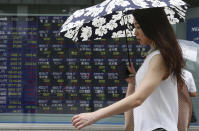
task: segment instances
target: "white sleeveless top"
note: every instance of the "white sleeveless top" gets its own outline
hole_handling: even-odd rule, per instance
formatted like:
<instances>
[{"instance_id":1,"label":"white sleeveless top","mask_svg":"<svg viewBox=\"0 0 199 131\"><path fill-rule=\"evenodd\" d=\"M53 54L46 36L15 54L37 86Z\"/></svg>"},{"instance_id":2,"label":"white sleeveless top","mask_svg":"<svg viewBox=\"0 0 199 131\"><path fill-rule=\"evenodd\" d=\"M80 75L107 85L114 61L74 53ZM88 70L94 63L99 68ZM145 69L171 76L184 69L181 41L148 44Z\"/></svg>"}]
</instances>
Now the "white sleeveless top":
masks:
<instances>
[{"instance_id":1,"label":"white sleeveless top","mask_svg":"<svg viewBox=\"0 0 199 131\"><path fill-rule=\"evenodd\" d=\"M197 92L195 83L192 73L185 69L183 69L182 72L183 75L182 76L185 82L189 92L196 92L196 90Z\"/></svg>"},{"instance_id":2,"label":"white sleeveless top","mask_svg":"<svg viewBox=\"0 0 199 131\"><path fill-rule=\"evenodd\" d=\"M151 131L157 128L163 128L167 130L168 131L178 131L177 129L178 115L178 100L177 83L176 78L171 75L167 78L167 79L161 82L160 84L150 96L138 107L134 108L134 123L135 127L134 131ZM146 73L151 59L154 55L160 54L160 51L156 50L149 54L146 58L144 62L136 74L136 88L138 88Z\"/></svg>"}]
</instances>

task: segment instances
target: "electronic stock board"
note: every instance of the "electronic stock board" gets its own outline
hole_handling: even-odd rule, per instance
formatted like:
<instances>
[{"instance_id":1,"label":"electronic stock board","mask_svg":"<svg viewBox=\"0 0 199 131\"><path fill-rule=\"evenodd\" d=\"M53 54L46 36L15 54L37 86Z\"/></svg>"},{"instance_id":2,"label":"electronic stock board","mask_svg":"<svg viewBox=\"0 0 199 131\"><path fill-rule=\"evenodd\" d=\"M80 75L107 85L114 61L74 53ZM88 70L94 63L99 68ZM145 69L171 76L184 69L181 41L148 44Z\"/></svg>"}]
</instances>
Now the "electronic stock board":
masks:
<instances>
[{"instance_id":1,"label":"electronic stock board","mask_svg":"<svg viewBox=\"0 0 199 131\"><path fill-rule=\"evenodd\" d=\"M70 114L93 111L113 103L121 99L125 96L127 83L123 80L119 79L117 71L117 65L122 61L128 61L127 50L126 45L124 40L120 39L83 42L75 44L71 41L59 36L59 29L66 19L68 17L60 16L0 16L0 113L63 113ZM148 50L137 43L133 38L128 38L128 42L130 50L130 58L137 69L142 64L145 52Z\"/></svg>"}]
</instances>

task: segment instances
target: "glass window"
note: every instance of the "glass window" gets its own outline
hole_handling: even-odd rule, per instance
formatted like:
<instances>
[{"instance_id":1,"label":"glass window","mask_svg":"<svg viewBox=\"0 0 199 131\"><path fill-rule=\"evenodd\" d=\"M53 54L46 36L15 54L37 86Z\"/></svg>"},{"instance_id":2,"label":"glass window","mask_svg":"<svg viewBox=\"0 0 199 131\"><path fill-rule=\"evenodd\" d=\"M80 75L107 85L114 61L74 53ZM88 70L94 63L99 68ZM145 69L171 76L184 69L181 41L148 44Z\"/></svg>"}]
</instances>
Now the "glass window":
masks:
<instances>
[{"instance_id":1,"label":"glass window","mask_svg":"<svg viewBox=\"0 0 199 131\"><path fill-rule=\"evenodd\" d=\"M75 114L82 112L88 112L93 111L111 104L125 97L127 83L119 77L117 72L118 66L122 61L128 62L127 47L124 39L104 40L84 42L77 44L59 35L59 31L61 26L71 13L78 9L90 6L97 3L86 0L81 0L76 3L66 0L63 4L62 1L35 0L23 1L0 1L0 90L0 114L1 112L0 122L17 123L71 123L71 117ZM130 50L130 57L137 71L143 61L145 55L149 47L143 48L137 43L134 38L129 38L128 42ZM114 124L124 125L123 113L100 121L97 123ZM187 61L187 69L192 72L198 89L199 85L199 79L197 70L199 65L198 62L194 62ZM199 124L198 96L193 99L194 114L192 120L192 124L197 125ZM177 36L185 40L185 25L175 25ZM183 30L184 34L178 33Z\"/></svg>"}]
</instances>

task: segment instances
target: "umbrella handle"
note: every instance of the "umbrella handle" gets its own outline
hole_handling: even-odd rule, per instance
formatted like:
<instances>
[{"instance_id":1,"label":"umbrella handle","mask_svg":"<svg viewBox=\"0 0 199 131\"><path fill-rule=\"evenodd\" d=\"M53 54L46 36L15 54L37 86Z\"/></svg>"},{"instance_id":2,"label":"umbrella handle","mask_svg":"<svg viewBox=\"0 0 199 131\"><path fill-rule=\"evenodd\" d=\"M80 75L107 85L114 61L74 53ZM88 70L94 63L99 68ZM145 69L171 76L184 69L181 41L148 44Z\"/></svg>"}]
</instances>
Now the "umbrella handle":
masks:
<instances>
[{"instance_id":1,"label":"umbrella handle","mask_svg":"<svg viewBox=\"0 0 199 131\"><path fill-rule=\"evenodd\" d=\"M129 53L130 55L129 50L128 41L127 36L127 32L125 28L125 42L127 46L127 50L128 60L129 65L128 63L129 67L131 65L130 62L131 64L130 57ZM127 29L128 27L127 23L125 23L124 14L122 10L122 18L124 22L124 26L125 24ZM126 18L128 19L128 17ZM128 20L126 21L128 22Z\"/></svg>"},{"instance_id":2,"label":"umbrella handle","mask_svg":"<svg viewBox=\"0 0 199 131\"><path fill-rule=\"evenodd\" d=\"M125 40L127 47L127 51L128 59L129 67L131 65L130 62L131 64L130 58L130 54L129 49L127 35L125 38ZM126 31L125 30L125 35L126 35Z\"/></svg>"}]
</instances>

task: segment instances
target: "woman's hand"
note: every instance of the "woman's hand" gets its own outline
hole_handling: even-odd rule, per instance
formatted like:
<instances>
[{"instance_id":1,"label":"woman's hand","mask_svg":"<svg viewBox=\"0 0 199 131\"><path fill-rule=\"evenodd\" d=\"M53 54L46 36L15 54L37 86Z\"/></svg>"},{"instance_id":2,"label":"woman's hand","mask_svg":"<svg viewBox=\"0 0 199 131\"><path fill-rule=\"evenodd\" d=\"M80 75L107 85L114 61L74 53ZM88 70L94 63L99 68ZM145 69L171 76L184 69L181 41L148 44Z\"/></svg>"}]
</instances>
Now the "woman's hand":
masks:
<instances>
[{"instance_id":1,"label":"woman's hand","mask_svg":"<svg viewBox=\"0 0 199 131\"><path fill-rule=\"evenodd\" d=\"M78 115L76 115L72 118L72 122L73 126L79 130L84 127L92 124L95 122L95 116L94 112L90 112L92 113L82 113Z\"/></svg>"},{"instance_id":2,"label":"woman's hand","mask_svg":"<svg viewBox=\"0 0 199 131\"><path fill-rule=\"evenodd\" d=\"M132 64L128 66L128 69L130 73L135 74L136 74L136 72L132 62L129 64Z\"/></svg>"},{"instance_id":3,"label":"woman's hand","mask_svg":"<svg viewBox=\"0 0 199 131\"><path fill-rule=\"evenodd\" d=\"M136 72L132 62L130 64L132 65L128 66L128 69L130 73L136 75ZM130 83L134 85L135 83L135 77L129 77L125 80L129 83Z\"/></svg>"}]
</instances>

